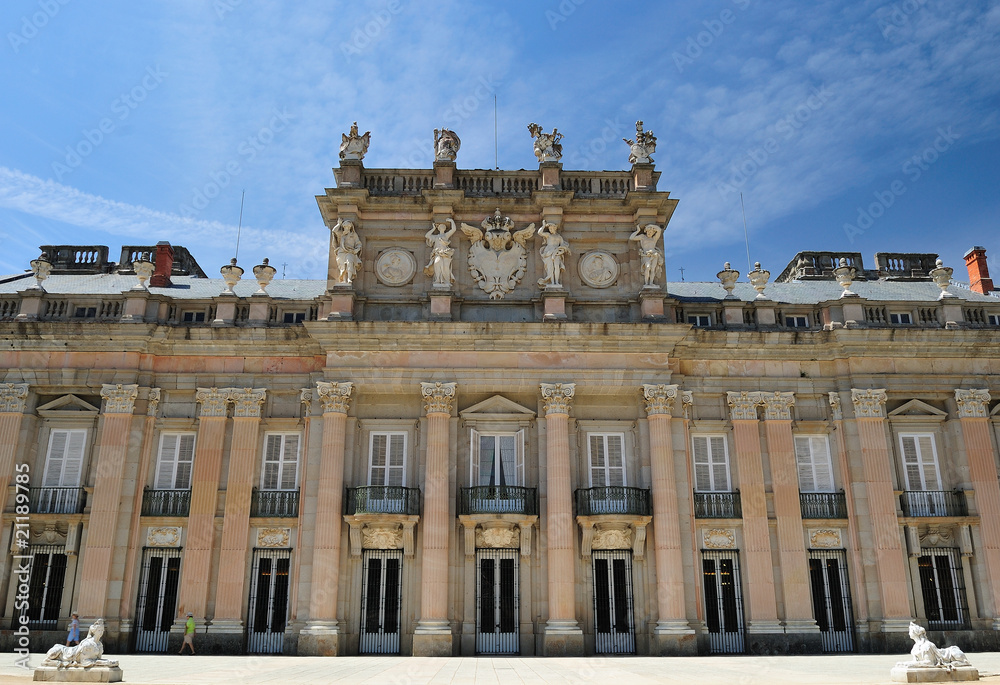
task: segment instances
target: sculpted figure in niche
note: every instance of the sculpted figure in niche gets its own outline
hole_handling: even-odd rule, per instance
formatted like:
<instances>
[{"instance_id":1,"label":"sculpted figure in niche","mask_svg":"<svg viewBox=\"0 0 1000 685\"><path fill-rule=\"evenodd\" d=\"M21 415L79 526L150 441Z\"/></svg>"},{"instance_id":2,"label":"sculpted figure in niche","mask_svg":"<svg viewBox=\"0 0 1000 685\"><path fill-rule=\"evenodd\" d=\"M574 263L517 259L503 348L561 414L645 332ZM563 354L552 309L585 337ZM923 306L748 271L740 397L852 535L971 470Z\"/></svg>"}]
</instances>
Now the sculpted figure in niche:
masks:
<instances>
[{"instance_id":1,"label":"sculpted figure in niche","mask_svg":"<svg viewBox=\"0 0 1000 685\"><path fill-rule=\"evenodd\" d=\"M571 253L564 238L558 234L558 228L555 224L544 221L536 234L545 241L540 249L540 254L545 270L545 276L537 282L540 287L547 287L558 288L562 287L560 282L561 274L564 268L565 256Z\"/></svg>"},{"instance_id":2,"label":"sculpted figure in niche","mask_svg":"<svg viewBox=\"0 0 1000 685\"><path fill-rule=\"evenodd\" d=\"M962 650L956 646L939 648L927 639L925 629L921 626L911 622L909 629L909 636L915 642L911 652L912 661L896 663L898 667L937 667L950 670L960 666L967 667L971 665Z\"/></svg>"},{"instance_id":3,"label":"sculpted figure in niche","mask_svg":"<svg viewBox=\"0 0 1000 685\"><path fill-rule=\"evenodd\" d=\"M450 245L450 238L456 232L457 227L453 219L448 218L447 222L451 225L450 230L445 223L432 223L432 227L425 235L426 244L432 248L430 260L424 269L425 275L434 277L434 287L449 288L453 281L452 259L455 251Z\"/></svg>"},{"instance_id":4,"label":"sculpted figure in niche","mask_svg":"<svg viewBox=\"0 0 1000 685\"><path fill-rule=\"evenodd\" d=\"M334 256L338 271L338 283L350 285L356 276L358 267L361 263L360 255L362 247L361 241L355 231L354 222L339 220L332 229L334 244Z\"/></svg>"},{"instance_id":5,"label":"sculpted figure in niche","mask_svg":"<svg viewBox=\"0 0 1000 685\"><path fill-rule=\"evenodd\" d=\"M453 131L446 129L435 129L434 133L435 161L454 161L461 146L461 142L458 136Z\"/></svg>"},{"instance_id":6,"label":"sculpted figure in niche","mask_svg":"<svg viewBox=\"0 0 1000 685\"><path fill-rule=\"evenodd\" d=\"M647 224L644 229L640 224L630 236L629 240L638 242L641 259L641 265L644 281L644 287L654 287L656 276L662 271L664 263L663 255L657 245L663 229L654 224Z\"/></svg>"}]
</instances>

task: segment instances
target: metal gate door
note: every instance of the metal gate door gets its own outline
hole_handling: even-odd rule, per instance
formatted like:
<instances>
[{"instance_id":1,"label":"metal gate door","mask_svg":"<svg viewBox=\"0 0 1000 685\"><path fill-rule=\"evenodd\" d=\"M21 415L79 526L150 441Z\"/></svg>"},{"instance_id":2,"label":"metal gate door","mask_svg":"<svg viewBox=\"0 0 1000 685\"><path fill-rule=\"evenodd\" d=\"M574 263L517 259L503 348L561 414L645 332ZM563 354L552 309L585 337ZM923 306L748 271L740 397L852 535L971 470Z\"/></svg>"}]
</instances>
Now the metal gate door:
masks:
<instances>
[{"instance_id":1,"label":"metal gate door","mask_svg":"<svg viewBox=\"0 0 1000 685\"><path fill-rule=\"evenodd\" d=\"M703 564L703 582L705 598L705 614L711 653L742 653L744 649L744 619L738 551L716 551L702 550Z\"/></svg>"},{"instance_id":2,"label":"metal gate door","mask_svg":"<svg viewBox=\"0 0 1000 685\"><path fill-rule=\"evenodd\" d=\"M820 629L823 652L854 652L853 616L846 562L846 553L842 550L809 550L809 567L815 617Z\"/></svg>"},{"instance_id":3,"label":"metal gate door","mask_svg":"<svg viewBox=\"0 0 1000 685\"><path fill-rule=\"evenodd\" d=\"M595 648L597 653L611 653L630 654L635 653L635 634L633 618L632 583L632 554L630 550L606 550L592 552L595 616Z\"/></svg>"},{"instance_id":4,"label":"metal gate door","mask_svg":"<svg viewBox=\"0 0 1000 685\"><path fill-rule=\"evenodd\" d=\"M398 654L400 641L399 628L401 589L402 550L364 550L363 559L363 584L359 652L365 654Z\"/></svg>"},{"instance_id":5,"label":"metal gate door","mask_svg":"<svg viewBox=\"0 0 1000 685\"><path fill-rule=\"evenodd\" d=\"M143 555L136 611L135 632L135 651L140 652L163 652L167 650L170 630L175 618L181 552L181 548L143 548Z\"/></svg>"},{"instance_id":6,"label":"metal gate door","mask_svg":"<svg viewBox=\"0 0 1000 685\"><path fill-rule=\"evenodd\" d=\"M503 549L476 549L477 602L476 625L476 651L480 654L519 654L519 563L519 550Z\"/></svg>"},{"instance_id":7,"label":"metal gate door","mask_svg":"<svg viewBox=\"0 0 1000 685\"><path fill-rule=\"evenodd\" d=\"M253 548L250 594L248 608L247 637L247 653L281 654L283 650L288 611L289 574L291 549L269 549Z\"/></svg>"}]
</instances>

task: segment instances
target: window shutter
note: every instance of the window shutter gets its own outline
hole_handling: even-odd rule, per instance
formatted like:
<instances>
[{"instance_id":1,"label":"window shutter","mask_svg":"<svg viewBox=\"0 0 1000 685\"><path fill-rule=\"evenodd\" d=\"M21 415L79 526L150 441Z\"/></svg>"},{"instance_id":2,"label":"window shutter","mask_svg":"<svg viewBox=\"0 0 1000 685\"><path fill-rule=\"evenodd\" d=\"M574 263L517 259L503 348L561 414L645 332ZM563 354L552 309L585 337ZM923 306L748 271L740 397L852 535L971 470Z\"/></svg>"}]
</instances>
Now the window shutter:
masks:
<instances>
[{"instance_id":1,"label":"window shutter","mask_svg":"<svg viewBox=\"0 0 1000 685\"><path fill-rule=\"evenodd\" d=\"M605 453L603 436L596 434L592 434L589 441L590 445L590 483L591 487L603 487L607 485L606 478L606 466L607 462Z\"/></svg>"},{"instance_id":2,"label":"window shutter","mask_svg":"<svg viewBox=\"0 0 1000 685\"><path fill-rule=\"evenodd\" d=\"M815 491L820 492L834 492L834 487L831 456L829 446L829 439L825 436L815 436L810 438L811 450L813 459Z\"/></svg>"},{"instance_id":3,"label":"window shutter","mask_svg":"<svg viewBox=\"0 0 1000 685\"><path fill-rule=\"evenodd\" d=\"M711 469L709 459L708 437L700 436L692 436L693 444L695 475L695 490L705 492L712 490L711 473Z\"/></svg>"},{"instance_id":4,"label":"window shutter","mask_svg":"<svg viewBox=\"0 0 1000 685\"><path fill-rule=\"evenodd\" d=\"M607 486L625 486L625 469L624 460L623 435L605 435L608 470Z\"/></svg>"},{"instance_id":5,"label":"window shutter","mask_svg":"<svg viewBox=\"0 0 1000 685\"><path fill-rule=\"evenodd\" d=\"M933 491L942 489L941 481L935 451L933 435L922 435L918 437L917 443L920 454L921 462L921 467L924 484L924 489Z\"/></svg>"},{"instance_id":6,"label":"window shutter","mask_svg":"<svg viewBox=\"0 0 1000 685\"><path fill-rule=\"evenodd\" d=\"M901 443L907 483L907 489L912 490L924 490L920 470L920 462L916 440L914 436L901 436Z\"/></svg>"},{"instance_id":7,"label":"window shutter","mask_svg":"<svg viewBox=\"0 0 1000 685\"><path fill-rule=\"evenodd\" d=\"M522 486L526 485L525 474L525 440L524 429L520 429L516 435L516 462L515 485Z\"/></svg>"},{"instance_id":8,"label":"window shutter","mask_svg":"<svg viewBox=\"0 0 1000 685\"><path fill-rule=\"evenodd\" d=\"M195 434L180 434L177 457L177 468L175 477L173 487L177 489L190 489L194 455L195 438Z\"/></svg>"},{"instance_id":9,"label":"window shutter","mask_svg":"<svg viewBox=\"0 0 1000 685\"><path fill-rule=\"evenodd\" d=\"M473 487L480 485L479 479L480 475L479 452L479 433L475 429L471 429L470 434L470 486Z\"/></svg>"},{"instance_id":10,"label":"window shutter","mask_svg":"<svg viewBox=\"0 0 1000 685\"><path fill-rule=\"evenodd\" d=\"M810 438L796 436L794 441L799 485L800 492L816 492L816 487L813 469L813 459Z\"/></svg>"},{"instance_id":11,"label":"window shutter","mask_svg":"<svg viewBox=\"0 0 1000 685\"><path fill-rule=\"evenodd\" d=\"M82 463L85 444L86 430L73 430L68 432L68 442L63 465L63 470L60 485L64 487L73 487L81 485Z\"/></svg>"},{"instance_id":12,"label":"window shutter","mask_svg":"<svg viewBox=\"0 0 1000 685\"><path fill-rule=\"evenodd\" d=\"M297 483L297 474L299 443L299 436L296 434L287 434L279 437L283 439L283 443L280 481L282 490L295 490Z\"/></svg>"},{"instance_id":13,"label":"window shutter","mask_svg":"<svg viewBox=\"0 0 1000 685\"><path fill-rule=\"evenodd\" d=\"M725 438L724 436L711 436L709 440L711 451L710 455L712 460L712 486L715 491L725 492L730 490L729 466L728 461Z\"/></svg>"},{"instance_id":14,"label":"window shutter","mask_svg":"<svg viewBox=\"0 0 1000 685\"><path fill-rule=\"evenodd\" d=\"M389 436L387 460L387 472L386 485L393 486L400 486L404 485L405 475L404 471L405 459L405 434L393 434Z\"/></svg>"},{"instance_id":15,"label":"window shutter","mask_svg":"<svg viewBox=\"0 0 1000 685\"><path fill-rule=\"evenodd\" d=\"M388 435L380 433L371 433L370 454L369 486L382 486L386 485L386 458Z\"/></svg>"},{"instance_id":16,"label":"window shutter","mask_svg":"<svg viewBox=\"0 0 1000 685\"><path fill-rule=\"evenodd\" d=\"M174 477L176 469L178 434L163 434L161 437L159 461L156 478L154 485L155 489L174 489Z\"/></svg>"},{"instance_id":17,"label":"window shutter","mask_svg":"<svg viewBox=\"0 0 1000 685\"><path fill-rule=\"evenodd\" d=\"M46 461L46 466L43 481L43 487L58 487L61 483L63 467L70 432L62 430L53 430L50 435L49 450Z\"/></svg>"},{"instance_id":18,"label":"window shutter","mask_svg":"<svg viewBox=\"0 0 1000 685\"><path fill-rule=\"evenodd\" d=\"M281 445L281 435L267 435L265 447L265 456L262 477L262 489L267 490L277 490L279 485L280 467Z\"/></svg>"}]
</instances>

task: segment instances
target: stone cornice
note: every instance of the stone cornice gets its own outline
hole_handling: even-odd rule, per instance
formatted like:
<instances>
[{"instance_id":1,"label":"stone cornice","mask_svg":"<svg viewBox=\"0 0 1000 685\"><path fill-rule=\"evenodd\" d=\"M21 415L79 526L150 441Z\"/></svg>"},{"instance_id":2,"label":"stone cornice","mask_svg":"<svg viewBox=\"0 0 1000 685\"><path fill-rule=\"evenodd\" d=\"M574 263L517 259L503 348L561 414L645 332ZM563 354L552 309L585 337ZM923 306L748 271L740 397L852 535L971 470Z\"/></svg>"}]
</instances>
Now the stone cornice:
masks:
<instances>
[{"instance_id":1,"label":"stone cornice","mask_svg":"<svg viewBox=\"0 0 1000 685\"><path fill-rule=\"evenodd\" d=\"M960 418L987 418L989 415L989 404L991 397L988 389L955 389L955 397L958 408L958 413Z\"/></svg>"},{"instance_id":2,"label":"stone cornice","mask_svg":"<svg viewBox=\"0 0 1000 685\"><path fill-rule=\"evenodd\" d=\"M795 401L794 392L775 392L761 392L761 400L765 410L765 420L791 420L791 408Z\"/></svg>"},{"instance_id":3,"label":"stone cornice","mask_svg":"<svg viewBox=\"0 0 1000 685\"><path fill-rule=\"evenodd\" d=\"M678 395L678 385L648 384L644 384L642 388L645 404L646 411L649 416L658 415L671 415L675 401Z\"/></svg>"},{"instance_id":4,"label":"stone cornice","mask_svg":"<svg viewBox=\"0 0 1000 685\"><path fill-rule=\"evenodd\" d=\"M353 392L354 384L350 382L329 382L317 381L317 391L319 399L323 408L323 413L341 413L346 414L349 409L352 391Z\"/></svg>"},{"instance_id":5,"label":"stone cornice","mask_svg":"<svg viewBox=\"0 0 1000 685\"><path fill-rule=\"evenodd\" d=\"M103 384L100 395L105 401L103 414L132 414L134 407L134 402L138 394L138 384Z\"/></svg>"},{"instance_id":6,"label":"stone cornice","mask_svg":"<svg viewBox=\"0 0 1000 685\"><path fill-rule=\"evenodd\" d=\"M568 414L570 406L575 394L576 383L541 383L540 388L543 401L543 408L547 416L551 414Z\"/></svg>"},{"instance_id":7,"label":"stone cornice","mask_svg":"<svg viewBox=\"0 0 1000 685\"><path fill-rule=\"evenodd\" d=\"M260 418L262 406L266 398L266 389L254 388L235 389L230 389L229 399L234 403L234 418Z\"/></svg>"},{"instance_id":8,"label":"stone cornice","mask_svg":"<svg viewBox=\"0 0 1000 685\"><path fill-rule=\"evenodd\" d=\"M29 387L27 383L2 383L0 386L0 413L23 413L25 405Z\"/></svg>"},{"instance_id":9,"label":"stone cornice","mask_svg":"<svg viewBox=\"0 0 1000 685\"><path fill-rule=\"evenodd\" d=\"M425 410L428 415L435 413L451 414L453 402L456 396L457 386L457 382L421 382L421 392L424 402Z\"/></svg>"},{"instance_id":10,"label":"stone cornice","mask_svg":"<svg viewBox=\"0 0 1000 685\"><path fill-rule=\"evenodd\" d=\"M733 392L727 392L727 402L730 408L731 420L758 420L757 407L763 403L762 397L762 393L758 391L747 391Z\"/></svg>"},{"instance_id":11,"label":"stone cornice","mask_svg":"<svg viewBox=\"0 0 1000 685\"><path fill-rule=\"evenodd\" d=\"M856 418L886 418L885 405L887 398L887 394L885 389L852 389L852 399Z\"/></svg>"}]
</instances>

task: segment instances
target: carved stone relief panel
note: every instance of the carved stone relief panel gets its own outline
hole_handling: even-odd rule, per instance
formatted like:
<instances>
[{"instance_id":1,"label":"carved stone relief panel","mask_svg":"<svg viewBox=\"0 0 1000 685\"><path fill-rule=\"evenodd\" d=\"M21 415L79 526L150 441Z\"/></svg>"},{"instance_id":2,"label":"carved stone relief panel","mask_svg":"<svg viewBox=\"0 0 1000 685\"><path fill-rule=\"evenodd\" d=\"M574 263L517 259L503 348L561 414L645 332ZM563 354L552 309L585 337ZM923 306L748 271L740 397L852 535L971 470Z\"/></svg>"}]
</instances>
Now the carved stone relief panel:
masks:
<instances>
[{"instance_id":1,"label":"carved stone relief panel","mask_svg":"<svg viewBox=\"0 0 1000 685\"><path fill-rule=\"evenodd\" d=\"M291 528L262 528L258 529L257 542L257 547L277 548L290 547L290 542Z\"/></svg>"},{"instance_id":2,"label":"carved stone relief panel","mask_svg":"<svg viewBox=\"0 0 1000 685\"><path fill-rule=\"evenodd\" d=\"M397 549L402 547L403 538L400 524L370 524L365 526L362 530L362 549Z\"/></svg>"},{"instance_id":3,"label":"carved stone relief panel","mask_svg":"<svg viewBox=\"0 0 1000 685\"><path fill-rule=\"evenodd\" d=\"M604 250L593 250L586 253L580 258L579 267L580 279L587 285L594 288L607 288L615 283L620 273L620 268L614 255Z\"/></svg>"},{"instance_id":4,"label":"carved stone relief panel","mask_svg":"<svg viewBox=\"0 0 1000 685\"><path fill-rule=\"evenodd\" d=\"M380 253L375 262L375 274L379 281L385 285L393 287L403 286L410 282L416 273L417 263L412 253L401 248L390 248Z\"/></svg>"},{"instance_id":5,"label":"carved stone relief panel","mask_svg":"<svg viewBox=\"0 0 1000 685\"><path fill-rule=\"evenodd\" d=\"M808 534L810 547L819 549L826 548L839 548L843 547L841 532L839 529L809 529Z\"/></svg>"},{"instance_id":6,"label":"carved stone relief panel","mask_svg":"<svg viewBox=\"0 0 1000 685\"><path fill-rule=\"evenodd\" d=\"M736 541L735 530L729 529L708 529L703 532L703 543L706 549L732 549L736 547Z\"/></svg>"},{"instance_id":7,"label":"carved stone relief panel","mask_svg":"<svg viewBox=\"0 0 1000 685\"><path fill-rule=\"evenodd\" d=\"M151 547L176 547L180 546L181 534L181 527L154 527L147 530L146 546Z\"/></svg>"}]
</instances>

